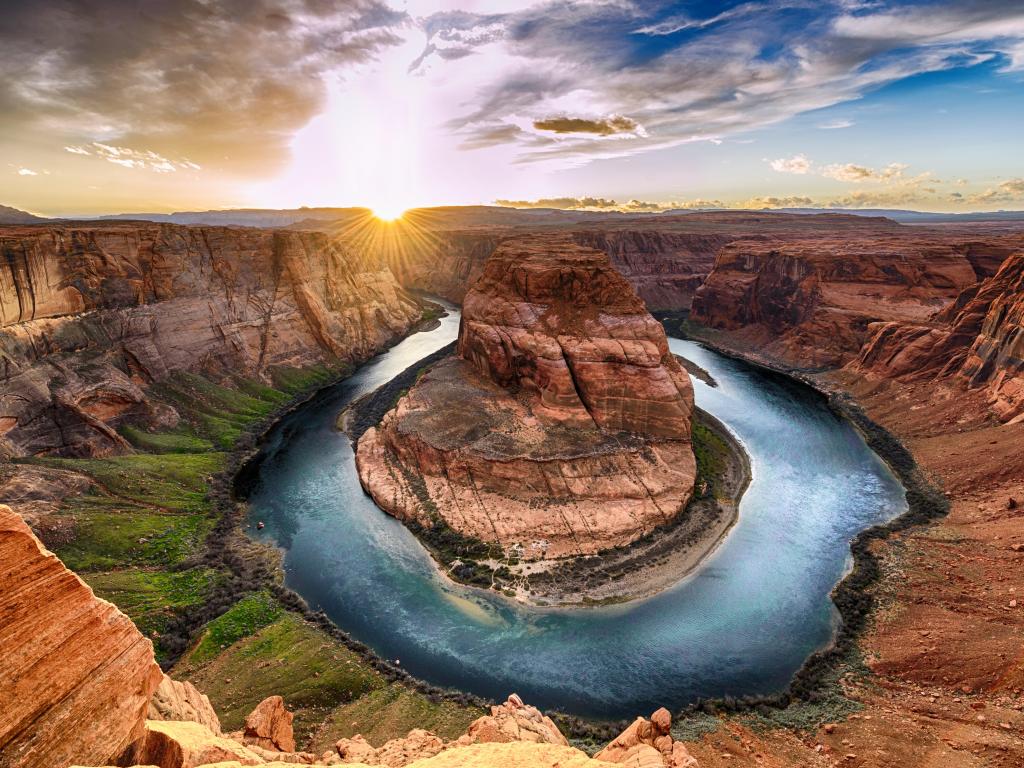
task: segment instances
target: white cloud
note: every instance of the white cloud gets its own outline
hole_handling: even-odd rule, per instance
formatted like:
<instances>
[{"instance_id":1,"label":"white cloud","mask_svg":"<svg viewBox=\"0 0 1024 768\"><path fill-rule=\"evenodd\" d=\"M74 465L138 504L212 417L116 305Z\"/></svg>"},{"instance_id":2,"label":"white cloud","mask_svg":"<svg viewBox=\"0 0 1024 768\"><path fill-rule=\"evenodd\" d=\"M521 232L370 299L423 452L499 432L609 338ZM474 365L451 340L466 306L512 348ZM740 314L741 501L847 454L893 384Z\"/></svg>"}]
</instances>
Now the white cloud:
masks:
<instances>
[{"instance_id":1,"label":"white cloud","mask_svg":"<svg viewBox=\"0 0 1024 768\"><path fill-rule=\"evenodd\" d=\"M200 170L201 166L187 159L177 161L169 159L151 150L140 150L98 142L94 142L90 145L94 148L95 155L109 162L126 168L139 169L145 169L158 173L171 173L180 169L193 170ZM94 153L82 147L64 147L67 151L81 155L90 155Z\"/></svg>"},{"instance_id":2,"label":"white cloud","mask_svg":"<svg viewBox=\"0 0 1024 768\"><path fill-rule=\"evenodd\" d=\"M844 164L831 164L821 168L821 176L845 182L878 181L891 181L901 179L904 171L910 166L904 163L892 163L879 170L852 163Z\"/></svg>"},{"instance_id":3,"label":"white cloud","mask_svg":"<svg viewBox=\"0 0 1024 768\"><path fill-rule=\"evenodd\" d=\"M811 171L812 165L811 161L803 154L798 154L788 158L780 158L769 161L770 165L776 172L803 175L807 174Z\"/></svg>"},{"instance_id":4,"label":"white cloud","mask_svg":"<svg viewBox=\"0 0 1024 768\"><path fill-rule=\"evenodd\" d=\"M824 130L833 130L849 128L855 125L854 121L847 119L838 119L819 124L817 127Z\"/></svg>"},{"instance_id":5,"label":"white cloud","mask_svg":"<svg viewBox=\"0 0 1024 768\"><path fill-rule=\"evenodd\" d=\"M37 176L38 174L37 172L28 168L22 167L17 171L18 175L23 176Z\"/></svg>"}]
</instances>

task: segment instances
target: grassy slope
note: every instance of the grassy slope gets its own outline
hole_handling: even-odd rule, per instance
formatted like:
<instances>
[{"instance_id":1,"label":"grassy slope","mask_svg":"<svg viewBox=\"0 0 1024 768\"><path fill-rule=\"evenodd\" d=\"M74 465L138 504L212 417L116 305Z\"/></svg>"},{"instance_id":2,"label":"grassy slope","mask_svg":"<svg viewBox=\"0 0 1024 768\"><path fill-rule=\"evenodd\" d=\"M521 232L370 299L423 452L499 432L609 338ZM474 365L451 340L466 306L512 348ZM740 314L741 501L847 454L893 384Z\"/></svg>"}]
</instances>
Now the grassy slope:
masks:
<instances>
[{"instance_id":1,"label":"grassy slope","mask_svg":"<svg viewBox=\"0 0 1024 768\"><path fill-rule=\"evenodd\" d=\"M225 387L193 374L180 375L153 390L154 396L173 405L184 418L175 430L153 433L129 426L121 432L136 448L136 454L100 459L41 458L24 460L86 474L95 482L88 493L66 499L60 514L67 517L72 532L50 547L101 596L117 604L154 642L159 659L166 655L160 637L175 617L197 609L225 574L200 562L205 540L216 521L206 494L210 477L224 469L228 451L244 430L306 391L337 377L342 371L322 368L274 370L273 387L240 378ZM200 631L191 648L173 669L174 676L193 680L211 698L227 729L239 728L245 715L266 696L280 693L296 714L295 726L300 745L316 735L317 746L329 746L340 737L362 732L376 742L403 735L413 727L434 728L445 737L457 737L481 711L438 702L389 681L352 651L294 613L288 612L269 594L262 592L246 596Z\"/></svg>"}]
</instances>

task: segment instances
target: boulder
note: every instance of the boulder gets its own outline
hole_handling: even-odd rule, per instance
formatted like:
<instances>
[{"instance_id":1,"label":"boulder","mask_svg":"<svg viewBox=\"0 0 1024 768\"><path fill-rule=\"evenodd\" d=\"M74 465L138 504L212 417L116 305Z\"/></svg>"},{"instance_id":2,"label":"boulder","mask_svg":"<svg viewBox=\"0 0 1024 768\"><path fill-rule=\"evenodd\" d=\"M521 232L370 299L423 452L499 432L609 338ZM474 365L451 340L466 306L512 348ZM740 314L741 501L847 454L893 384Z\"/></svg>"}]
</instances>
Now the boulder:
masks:
<instances>
[{"instance_id":1,"label":"boulder","mask_svg":"<svg viewBox=\"0 0 1024 768\"><path fill-rule=\"evenodd\" d=\"M408 733L406 737L390 740L380 747L375 749L361 736L337 741L336 748L343 764L363 763L391 768L401 768L414 762L437 754L445 748L443 741L433 733L420 729L414 729Z\"/></svg>"},{"instance_id":2,"label":"boulder","mask_svg":"<svg viewBox=\"0 0 1024 768\"><path fill-rule=\"evenodd\" d=\"M103 764L114 760L143 733L147 707L162 678L150 641L142 636L131 621L112 604L96 597L86 584L44 548L21 518L5 505L0 505L0 712L0 763L6 768L63 768L73 762Z\"/></svg>"},{"instance_id":3,"label":"boulder","mask_svg":"<svg viewBox=\"0 0 1024 768\"><path fill-rule=\"evenodd\" d=\"M595 756L597 760L625 765L655 768L696 768L697 762L688 752L683 744L675 741L671 735L671 715L667 709L661 708L652 714L650 720L639 717L624 731Z\"/></svg>"},{"instance_id":4,"label":"boulder","mask_svg":"<svg viewBox=\"0 0 1024 768\"><path fill-rule=\"evenodd\" d=\"M466 733L458 739L458 744L524 742L555 744L567 746L568 742L551 719L543 714L536 708L525 704L517 694L511 694L503 705L491 706L491 713L471 723Z\"/></svg>"},{"instance_id":5,"label":"boulder","mask_svg":"<svg viewBox=\"0 0 1024 768\"><path fill-rule=\"evenodd\" d=\"M253 744L266 749L271 749L283 752L294 752L296 747L292 724L294 715L286 710L282 696L270 696L262 701L245 719L243 740L248 744Z\"/></svg>"}]
</instances>

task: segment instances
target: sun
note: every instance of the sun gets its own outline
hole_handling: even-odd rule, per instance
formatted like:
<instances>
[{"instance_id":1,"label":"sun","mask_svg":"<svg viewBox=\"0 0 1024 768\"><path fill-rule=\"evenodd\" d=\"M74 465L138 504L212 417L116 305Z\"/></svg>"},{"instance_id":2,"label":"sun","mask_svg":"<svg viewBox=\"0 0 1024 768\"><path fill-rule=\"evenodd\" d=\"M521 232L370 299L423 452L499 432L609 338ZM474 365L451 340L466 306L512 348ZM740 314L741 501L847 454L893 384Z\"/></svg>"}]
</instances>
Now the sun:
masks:
<instances>
[{"instance_id":1,"label":"sun","mask_svg":"<svg viewBox=\"0 0 1024 768\"><path fill-rule=\"evenodd\" d=\"M379 220L385 222L392 222L401 218L407 209L397 204L381 204L375 205L371 208L372 215Z\"/></svg>"}]
</instances>

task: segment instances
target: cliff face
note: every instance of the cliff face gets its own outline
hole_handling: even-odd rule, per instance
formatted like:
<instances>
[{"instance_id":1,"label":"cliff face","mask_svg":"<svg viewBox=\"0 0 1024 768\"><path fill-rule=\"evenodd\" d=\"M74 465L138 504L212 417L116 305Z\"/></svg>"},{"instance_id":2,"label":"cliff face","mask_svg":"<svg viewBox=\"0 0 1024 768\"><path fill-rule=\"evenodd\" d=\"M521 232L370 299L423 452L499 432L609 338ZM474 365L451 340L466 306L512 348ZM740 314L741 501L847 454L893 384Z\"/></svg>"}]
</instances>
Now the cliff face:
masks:
<instances>
[{"instance_id":1,"label":"cliff face","mask_svg":"<svg viewBox=\"0 0 1024 768\"><path fill-rule=\"evenodd\" d=\"M130 620L109 603L94 596L91 589L40 544L24 522L9 508L0 504L0 702L0 765L22 768L62 768L73 763L107 764L115 760L142 732L149 700L162 678L150 641L141 635Z\"/></svg>"},{"instance_id":2,"label":"cliff face","mask_svg":"<svg viewBox=\"0 0 1024 768\"><path fill-rule=\"evenodd\" d=\"M431 526L440 520L459 532L521 553L525 559L588 554L632 541L675 516L690 498L696 468L689 439L693 394L688 377L669 352L664 332L604 253L580 247L562 235L506 240L489 260L480 279L465 298L457 356L432 367L376 428L365 432L358 445L357 460L363 485L383 509L400 518Z\"/></svg>"},{"instance_id":3,"label":"cliff face","mask_svg":"<svg viewBox=\"0 0 1024 768\"><path fill-rule=\"evenodd\" d=\"M924 321L982 277L994 271L992 262L1012 244L1004 242L961 242L948 238L881 235L868 238L798 240L784 243L772 241L739 241L723 247L707 280L694 297L691 318L704 325L729 332L730 338L742 345L761 347L763 352L798 365L835 367L850 362L868 337L868 324L881 320L911 323Z\"/></svg>"},{"instance_id":4,"label":"cliff face","mask_svg":"<svg viewBox=\"0 0 1024 768\"><path fill-rule=\"evenodd\" d=\"M712 233L690 233L653 229L595 229L567 232L568 236L579 245L603 251L608 254L614 267L626 277L651 310L688 310L694 293L711 269L717 250L737 236ZM391 240L384 239L378 246L387 254L387 263L403 285L438 295L460 304L466 293L482 273L484 264L502 241L518 235L514 230L477 230L419 233L399 230Z\"/></svg>"},{"instance_id":5,"label":"cliff face","mask_svg":"<svg viewBox=\"0 0 1024 768\"><path fill-rule=\"evenodd\" d=\"M878 323L870 326L871 336L850 369L875 377L898 378L914 381L935 378L948 378L961 382L971 389L983 388L988 393L992 409L1001 420L1012 422L1024 420L1024 252L1008 257L994 275L965 290L950 306L926 324Z\"/></svg>"},{"instance_id":6,"label":"cliff face","mask_svg":"<svg viewBox=\"0 0 1024 768\"><path fill-rule=\"evenodd\" d=\"M262 377L270 367L353 360L373 353L394 336L406 332L420 314L420 305L400 288L387 268L344 250L324 234L149 224L81 225L0 229L0 451L16 454L51 452L101 454L123 447L115 428L120 419L133 418L154 426L174 424L173 409L150 401L148 387L182 371Z\"/></svg>"}]
</instances>

